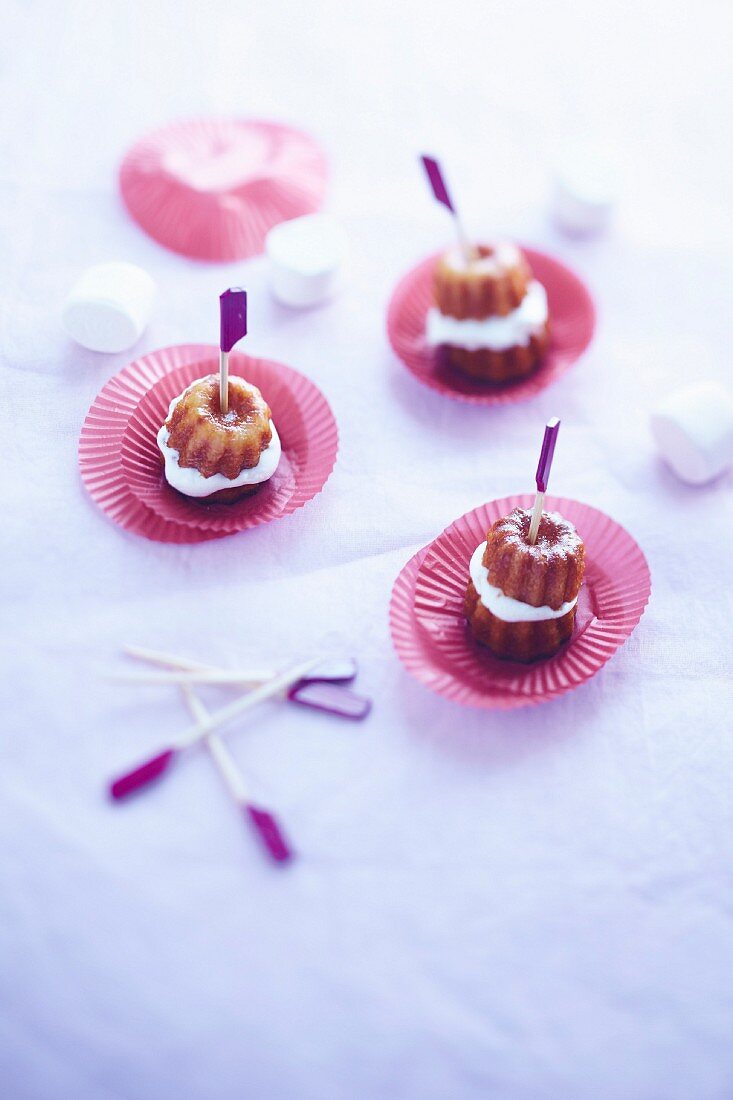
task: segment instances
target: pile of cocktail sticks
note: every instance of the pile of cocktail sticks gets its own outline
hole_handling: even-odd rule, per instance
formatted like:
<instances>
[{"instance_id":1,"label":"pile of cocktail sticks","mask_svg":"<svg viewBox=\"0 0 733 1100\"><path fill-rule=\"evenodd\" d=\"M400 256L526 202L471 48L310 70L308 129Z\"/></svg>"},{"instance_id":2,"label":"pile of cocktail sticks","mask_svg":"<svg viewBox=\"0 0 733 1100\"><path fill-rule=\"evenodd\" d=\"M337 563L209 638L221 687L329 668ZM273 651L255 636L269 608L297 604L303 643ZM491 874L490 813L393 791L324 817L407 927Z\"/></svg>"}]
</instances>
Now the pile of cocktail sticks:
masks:
<instances>
[{"instance_id":1,"label":"pile of cocktail sticks","mask_svg":"<svg viewBox=\"0 0 733 1100\"><path fill-rule=\"evenodd\" d=\"M347 687L356 678L357 666L353 658L315 658L300 663L284 671L224 669L138 647L126 646L123 651L129 656L157 667L157 671L126 669L113 674L115 679L137 684L178 685L193 719L193 724L171 743L111 783L109 792L114 800L122 800L164 775L183 751L198 746L205 746L234 801L254 829L268 855L279 864L292 860L293 852L273 814L252 801L240 769L217 731L266 700L280 697L298 705L314 708L351 720L364 719L371 709L371 701ZM217 711L209 713L193 690L198 685L227 685L245 688L245 693Z\"/></svg>"}]
</instances>

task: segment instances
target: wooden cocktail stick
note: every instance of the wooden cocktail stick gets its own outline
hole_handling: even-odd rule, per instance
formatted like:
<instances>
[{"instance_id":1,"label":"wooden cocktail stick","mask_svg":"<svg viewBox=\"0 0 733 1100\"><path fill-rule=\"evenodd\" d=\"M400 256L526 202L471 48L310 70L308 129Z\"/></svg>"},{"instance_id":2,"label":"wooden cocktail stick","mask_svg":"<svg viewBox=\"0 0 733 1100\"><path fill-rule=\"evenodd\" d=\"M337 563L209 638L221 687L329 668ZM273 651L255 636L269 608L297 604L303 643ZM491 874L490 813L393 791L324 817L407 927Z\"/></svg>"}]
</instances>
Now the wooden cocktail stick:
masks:
<instances>
[{"instance_id":1,"label":"wooden cocktail stick","mask_svg":"<svg viewBox=\"0 0 733 1100\"><path fill-rule=\"evenodd\" d=\"M112 678L128 682L153 683L178 683L183 682L221 684L231 683L256 685L274 677L276 673L272 670L256 669L241 670L218 667L154 650L130 645L123 647L123 653L138 660L165 668L164 673L142 672L131 670L122 670L107 674ZM320 659L309 675L303 678L304 681L322 681L337 684L346 684L354 680L357 674L357 663L353 657L325 657Z\"/></svg>"},{"instance_id":2,"label":"wooden cocktail stick","mask_svg":"<svg viewBox=\"0 0 733 1100\"><path fill-rule=\"evenodd\" d=\"M468 266L477 258L476 250L469 240L466 234L460 217L450 195L440 164L435 158L424 155L420 157L434 196L436 200L447 208L452 216L459 245Z\"/></svg>"},{"instance_id":3,"label":"wooden cocktail stick","mask_svg":"<svg viewBox=\"0 0 733 1100\"><path fill-rule=\"evenodd\" d=\"M305 677L318 663L318 657L293 667L231 703L199 720L160 752L111 783L110 792L114 799L121 799L163 775L182 752L200 742L207 734L239 717L260 703L279 694Z\"/></svg>"},{"instance_id":4,"label":"wooden cocktail stick","mask_svg":"<svg viewBox=\"0 0 733 1100\"><path fill-rule=\"evenodd\" d=\"M535 545L541 520L544 505L545 493L539 491L536 493L528 536L529 545Z\"/></svg>"},{"instance_id":5,"label":"wooden cocktail stick","mask_svg":"<svg viewBox=\"0 0 733 1100\"><path fill-rule=\"evenodd\" d=\"M168 668L194 671L199 670L214 670L211 665L180 657L174 656L157 650L136 646L126 645L121 648L125 654L138 660Z\"/></svg>"},{"instance_id":6,"label":"wooden cocktail stick","mask_svg":"<svg viewBox=\"0 0 733 1100\"><path fill-rule=\"evenodd\" d=\"M228 356L234 345L247 334L247 292L240 288L230 288L220 295L220 410L224 417L228 412Z\"/></svg>"},{"instance_id":7,"label":"wooden cocktail stick","mask_svg":"<svg viewBox=\"0 0 733 1100\"><path fill-rule=\"evenodd\" d=\"M540 524L544 502L555 446L561 420L555 417L546 424L539 461L536 473L536 486L537 490L528 535L528 541L530 545L535 545Z\"/></svg>"},{"instance_id":8,"label":"wooden cocktail stick","mask_svg":"<svg viewBox=\"0 0 733 1100\"><path fill-rule=\"evenodd\" d=\"M163 668L165 672L142 672L135 670L116 670L107 674L109 678L124 682L154 684L177 683L217 683L250 686L257 685L273 678L276 674L274 670L268 669L234 670L223 668L143 647L126 645L122 647L123 653L137 660Z\"/></svg>"},{"instance_id":9,"label":"wooden cocktail stick","mask_svg":"<svg viewBox=\"0 0 733 1100\"><path fill-rule=\"evenodd\" d=\"M204 739L208 750L232 798L256 831L267 852L275 862L284 863L292 858L292 853L275 818L271 812L251 802L244 779L233 757L217 733L211 731ZM195 721L200 724L209 718L208 712L189 685L183 684L181 690Z\"/></svg>"},{"instance_id":10,"label":"wooden cocktail stick","mask_svg":"<svg viewBox=\"0 0 733 1100\"><path fill-rule=\"evenodd\" d=\"M260 669L244 670L207 669L193 670L142 671L126 669L120 669L106 673L107 678L118 682L157 685L207 684L218 685L236 685L246 687L257 686L272 678L274 674L271 670Z\"/></svg>"}]
</instances>

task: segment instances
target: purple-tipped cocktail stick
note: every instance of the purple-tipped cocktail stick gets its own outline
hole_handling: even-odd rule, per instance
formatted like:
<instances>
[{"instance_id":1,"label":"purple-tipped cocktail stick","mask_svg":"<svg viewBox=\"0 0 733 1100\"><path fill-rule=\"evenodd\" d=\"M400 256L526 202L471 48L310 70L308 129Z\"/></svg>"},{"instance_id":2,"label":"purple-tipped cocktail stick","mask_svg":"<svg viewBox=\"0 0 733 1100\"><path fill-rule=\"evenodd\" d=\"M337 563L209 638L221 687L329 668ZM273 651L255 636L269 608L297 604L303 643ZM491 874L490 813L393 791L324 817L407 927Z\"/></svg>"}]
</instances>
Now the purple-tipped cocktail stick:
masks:
<instances>
[{"instance_id":1,"label":"purple-tipped cocktail stick","mask_svg":"<svg viewBox=\"0 0 733 1100\"><path fill-rule=\"evenodd\" d=\"M247 292L240 288L229 288L220 295L220 350L228 353L232 350L233 346L247 334Z\"/></svg>"},{"instance_id":2,"label":"purple-tipped cocktail stick","mask_svg":"<svg viewBox=\"0 0 733 1100\"><path fill-rule=\"evenodd\" d=\"M367 716L371 708L371 700L352 691L346 687L327 682L300 682L288 692L288 698L293 702L326 712L330 714L353 720L360 720Z\"/></svg>"},{"instance_id":3,"label":"purple-tipped cocktail stick","mask_svg":"<svg viewBox=\"0 0 733 1100\"><path fill-rule=\"evenodd\" d=\"M536 473L536 484L538 492L546 492L560 424L559 418L554 417L546 424L539 461Z\"/></svg>"},{"instance_id":4,"label":"purple-tipped cocktail stick","mask_svg":"<svg viewBox=\"0 0 733 1100\"><path fill-rule=\"evenodd\" d=\"M315 682L348 683L354 680L357 674L358 668L356 660L350 657L339 658L335 657L325 659L317 664L310 673L301 680L300 684Z\"/></svg>"},{"instance_id":5,"label":"purple-tipped cocktail stick","mask_svg":"<svg viewBox=\"0 0 733 1100\"><path fill-rule=\"evenodd\" d=\"M439 163L436 159L426 155L422 155L421 160L436 200L445 206L453 214L457 213L453 204Z\"/></svg>"},{"instance_id":6,"label":"purple-tipped cocktail stick","mask_svg":"<svg viewBox=\"0 0 733 1100\"><path fill-rule=\"evenodd\" d=\"M226 415L228 411L228 355L234 345L247 334L247 292L240 288L230 288L220 295L220 406L222 414Z\"/></svg>"},{"instance_id":7,"label":"purple-tipped cocktail stick","mask_svg":"<svg viewBox=\"0 0 733 1100\"><path fill-rule=\"evenodd\" d=\"M474 258L475 253L464 230L457 210L452 200L439 162L435 158L422 154L421 160L434 196L438 202L445 206L450 212L453 218L458 240L467 264L471 263Z\"/></svg>"},{"instance_id":8,"label":"purple-tipped cocktail stick","mask_svg":"<svg viewBox=\"0 0 733 1100\"><path fill-rule=\"evenodd\" d=\"M536 544L544 501L544 497L546 492L560 424L559 418L554 417L546 424L540 456L536 473L536 484L537 490L528 535L528 542L532 545Z\"/></svg>"}]
</instances>

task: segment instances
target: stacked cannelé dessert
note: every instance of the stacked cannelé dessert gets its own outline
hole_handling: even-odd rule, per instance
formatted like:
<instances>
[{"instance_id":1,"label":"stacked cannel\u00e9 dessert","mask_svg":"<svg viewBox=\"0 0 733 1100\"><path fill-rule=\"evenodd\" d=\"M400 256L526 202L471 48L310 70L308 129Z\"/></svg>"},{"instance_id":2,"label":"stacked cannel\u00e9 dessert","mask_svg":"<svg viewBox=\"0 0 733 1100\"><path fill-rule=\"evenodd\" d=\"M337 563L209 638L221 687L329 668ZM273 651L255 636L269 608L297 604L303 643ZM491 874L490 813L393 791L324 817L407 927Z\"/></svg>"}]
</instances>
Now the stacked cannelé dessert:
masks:
<instances>
[{"instance_id":1,"label":"stacked cannel\u00e9 dessert","mask_svg":"<svg viewBox=\"0 0 733 1100\"><path fill-rule=\"evenodd\" d=\"M498 657L525 662L552 655L572 634L584 568L584 547L575 527L556 512L542 512L534 545L529 540L532 511L516 508L507 516L496 521L472 556L469 569L470 577L464 603L465 613L475 638Z\"/></svg>"},{"instance_id":2,"label":"stacked cannel\u00e9 dessert","mask_svg":"<svg viewBox=\"0 0 733 1100\"><path fill-rule=\"evenodd\" d=\"M476 245L466 249L457 245L446 252L437 263L434 276L434 306L428 311L426 333L428 343L440 351L449 365L478 380L496 383L504 383L525 377L535 370L549 344L549 321L547 295L541 283L534 278L527 259L515 243L503 242L492 245Z\"/></svg>"},{"instance_id":3,"label":"stacked cannel\u00e9 dessert","mask_svg":"<svg viewBox=\"0 0 733 1100\"><path fill-rule=\"evenodd\" d=\"M239 376L229 377L229 355L234 345L247 334L247 292L241 288L230 288L220 295L220 349L219 374L212 373L194 381L170 403L167 417L157 434L157 444L163 458L166 480L171 487L186 496L206 502L231 503L253 493L274 475L281 458L281 443L268 406L258 388Z\"/></svg>"},{"instance_id":4,"label":"stacked cannel\u00e9 dessert","mask_svg":"<svg viewBox=\"0 0 733 1100\"><path fill-rule=\"evenodd\" d=\"M220 380L218 375L210 374L191 383L170 405L167 418L158 433L157 440L165 465L165 478L170 486L185 496L209 502L230 503L254 492L275 473L281 457L281 443L269 408L257 387L237 376L228 378L228 410L223 414L220 402Z\"/></svg>"}]
</instances>

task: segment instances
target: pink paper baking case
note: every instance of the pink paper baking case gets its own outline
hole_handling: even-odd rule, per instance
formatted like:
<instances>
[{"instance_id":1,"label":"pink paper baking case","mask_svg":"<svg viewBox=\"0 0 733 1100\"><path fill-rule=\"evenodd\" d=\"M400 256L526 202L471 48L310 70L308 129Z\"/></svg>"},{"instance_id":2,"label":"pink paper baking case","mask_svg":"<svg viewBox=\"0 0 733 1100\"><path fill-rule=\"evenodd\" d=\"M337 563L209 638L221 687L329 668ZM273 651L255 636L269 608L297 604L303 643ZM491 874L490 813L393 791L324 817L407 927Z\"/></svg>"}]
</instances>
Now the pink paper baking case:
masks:
<instances>
[{"instance_id":1,"label":"pink paper baking case","mask_svg":"<svg viewBox=\"0 0 733 1100\"><path fill-rule=\"evenodd\" d=\"M570 368L590 344L595 326L595 309L590 293L580 278L562 263L543 253L522 246L536 279L544 286L547 293L551 336L549 348L536 370L528 377L512 382L497 384L472 379L446 363L439 349L430 346L426 339L426 318L433 301L433 276L439 253L425 259L405 275L394 290L387 312L387 330L390 343L397 356L418 381L444 395L475 404L500 405L532 397L550 385Z\"/></svg>"},{"instance_id":2,"label":"pink paper baking case","mask_svg":"<svg viewBox=\"0 0 733 1100\"><path fill-rule=\"evenodd\" d=\"M419 681L446 698L465 705L495 709L508 709L546 702L582 684L596 674L634 630L650 597L651 581L647 562L639 546L623 527L602 512L580 502L547 496L545 506L573 523L585 543L586 563L573 636L554 656L528 665L498 659L474 640L464 616L463 601L468 581L470 558L493 523L516 507L531 508L534 497L524 494L490 502L461 517L407 563L394 584L390 608L392 641L404 666Z\"/></svg>"},{"instance_id":3,"label":"pink paper baking case","mask_svg":"<svg viewBox=\"0 0 733 1100\"><path fill-rule=\"evenodd\" d=\"M171 403L192 381L218 370L218 350L205 344L165 348L136 360L108 382L93 403L82 429L79 451L82 479L93 498L112 519L138 534L163 541L195 542L232 534L292 513L319 493L331 473L338 449L338 433L333 414L323 394L311 381L288 366L232 352L229 361L230 376L240 375L260 388L271 410L282 444L282 457L274 476L253 494L229 505L184 497L166 483L156 438Z\"/></svg>"},{"instance_id":4,"label":"pink paper baking case","mask_svg":"<svg viewBox=\"0 0 733 1100\"><path fill-rule=\"evenodd\" d=\"M305 132L273 122L219 118L204 118L177 122L143 136L126 154L120 167L119 181L122 198L131 215L152 238L171 250L204 261L233 261L261 253L266 234L275 224L318 210L324 198L327 174L325 155L317 143Z\"/></svg>"}]
</instances>

